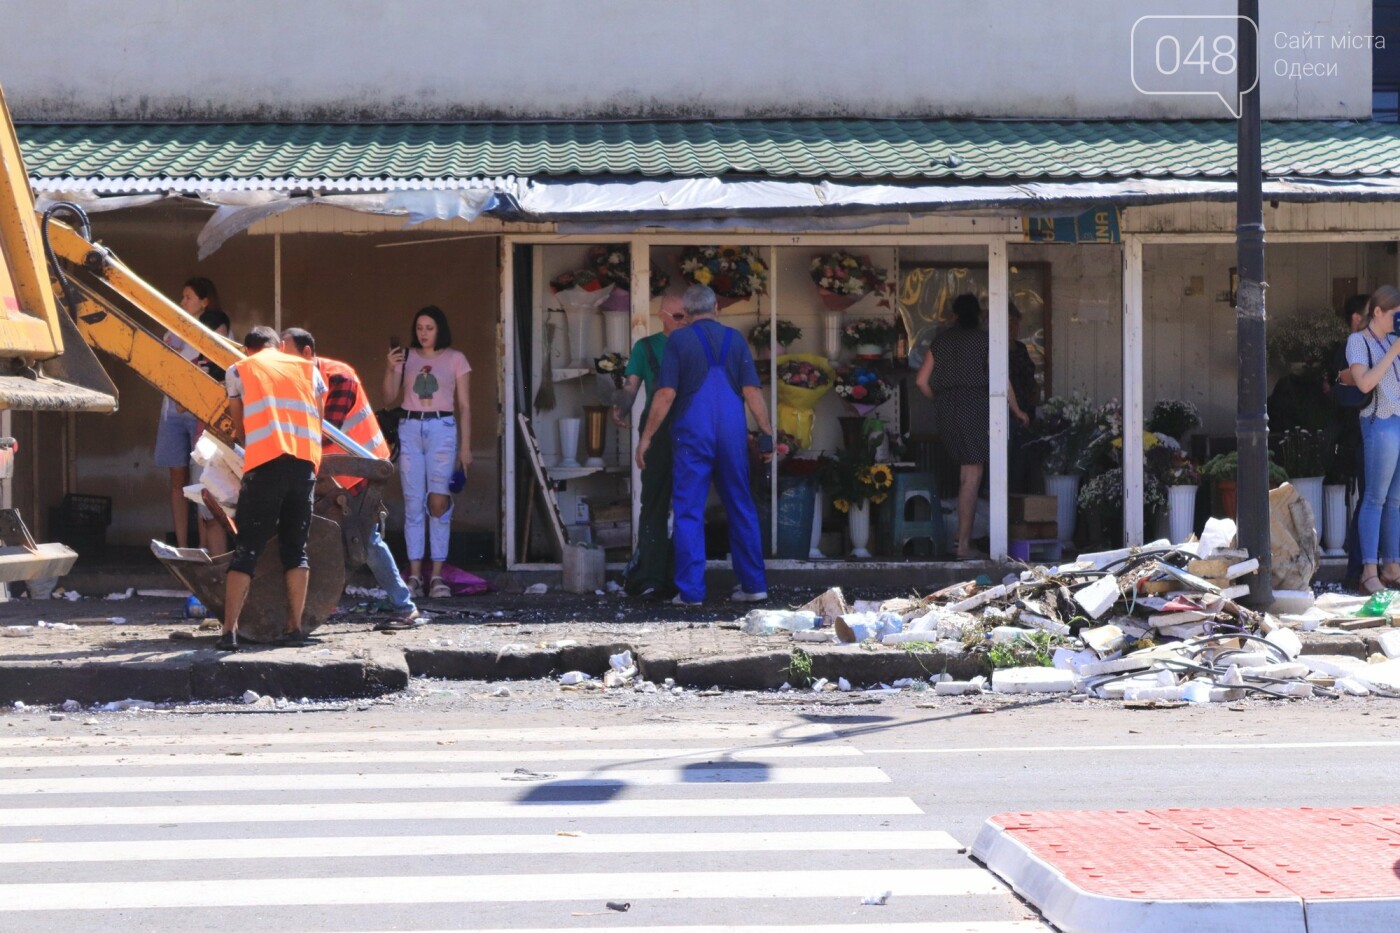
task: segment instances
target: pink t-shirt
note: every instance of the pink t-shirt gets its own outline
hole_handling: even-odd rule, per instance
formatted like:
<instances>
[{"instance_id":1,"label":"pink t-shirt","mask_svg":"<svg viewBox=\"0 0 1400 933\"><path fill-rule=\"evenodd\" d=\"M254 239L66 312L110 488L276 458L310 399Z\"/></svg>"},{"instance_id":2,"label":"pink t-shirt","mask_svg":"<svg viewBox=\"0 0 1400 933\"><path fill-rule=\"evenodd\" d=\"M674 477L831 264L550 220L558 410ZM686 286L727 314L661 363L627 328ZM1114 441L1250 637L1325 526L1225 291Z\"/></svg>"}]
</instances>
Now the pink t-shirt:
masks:
<instances>
[{"instance_id":1,"label":"pink t-shirt","mask_svg":"<svg viewBox=\"0 0 1400 933\"><path fill-rule=\"evenodd\" d=\"M455 385L458 378L472 370L465 356L458 350L447 348L430 357L421 355L417 349L409 348L407 355L404 373L402 407L408 411L454 411Z\"/></svg>"}]
</instances>

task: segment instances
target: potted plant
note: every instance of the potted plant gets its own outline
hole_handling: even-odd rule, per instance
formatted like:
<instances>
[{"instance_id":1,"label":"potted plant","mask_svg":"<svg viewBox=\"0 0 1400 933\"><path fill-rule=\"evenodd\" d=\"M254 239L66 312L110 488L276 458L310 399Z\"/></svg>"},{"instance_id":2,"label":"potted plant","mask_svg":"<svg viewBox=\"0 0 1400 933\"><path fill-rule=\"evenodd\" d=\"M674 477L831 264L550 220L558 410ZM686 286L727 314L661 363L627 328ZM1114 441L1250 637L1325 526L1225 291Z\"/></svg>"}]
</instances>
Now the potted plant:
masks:
<instances>
[{"instance_id":1,"label":"potted plant","mask_svg":"<svg viewBox=\"0 0 1400 933\"><path fill-rule=\"evenodd\" d=\"M1153 407L1145 425L1148 431L1165 435L1180 443L1188 432L1200 426L1201 422L1198 410L1192 402L1184 400L1163 400L1157 402Z\"/></svg>"},{"instance_id":2,"label":"potted plant","mask_svg":"<svg viewBox=\"0 0 1400 933\"><path fill-rule=\"evenodd\" d=\"M1219 511L1229 518L1236 517L1236 478L1238 466L1238 451L1232 451L1212 458L1200 467L1201 478L1212 482L1219 497ZM1271 488L1289 480L1288 474L1272 458L1272 453L1268 462L1269 484Z\"/></svg>"},{"instance_id":3,"label":"potted plant","mask_svg":"<svg viewBox=\"0 0 1400 933\"><path fill-rule=\"evenodd\" d=\"M1293 427L1282 432L1275 443L1275 455L1280 466L1287 472L1291 483L1313 510L1314 528L1320 535L1322 522L1323 490L1324 478L1329 468L1334 448L1328 442L1325 430L1312 430L1302 427Z\"/></svg>"},{"instance_id":4,"label":"potted plant","mask_svg":"<svg viewBox=\"0 0 1400 933\"><path fill-rule=\"evenodd\" d=\"M1037 408L1031 427L1032 438L1026 448L1039 456L1044 468L1046 494L1056 496L1058 532L1061 541L1072 542L1075 532L1080 475L1086 466L1091 441L1099 430L1096 412L1082 396L1053 397Z\"/></svg>"},{"instance_id":5,"label":"potted plant","mask_svg":"<svg viewBox=\"0 0 1400 933\"><path fill-rule=\"evenodd\" d=\"M1079 508L1096 513L1109 531L1110 543L1121 541L1125 492L1122 467L1113 467L1090 478L1079 491L1077 504ZM1160 513L1167 507L1167 494L1164 486L1152 473L1144 471L1144 517Z\"/></svg>"},{"instance_id":6,"label":"potted plant","mask_svg":"<svg viewBox=\"0 0 1400 933\"><path fill-rule=\"evenodd\" d=\"M875 445L867 439L865 443L842 448L834 457L823 457L818 472L818 480L835 509L848 515L848 531L852 547L851 556L863 559L872 557L868 549L870 530L869 503L879 504L884 501L894 481L891 466L874 462Z\"/></svg>"},{"instance_id":7,"label":"potted plant","mask_svg":"<svg viewBox=\"0 0 1400 933\"><path fill-rule=\"evenodd\" d=\"M1174 543L1186 542L1194 531L1195 505L1201 477L1198 467L1184 451L1178 449L1171 451L1171 459L1163 474L1162 481L1166 489L1168 502L1169 539Z\"/></svg>"},{"instance_id":8,"label":"potted plant","mask_svg":"<svg viewBox=\"0 0 1400 933\"><path fill-rule=\"evenodd\" d=\"M839 312L845 310L868 294L882 293L886 288L886 271L874 266L867 256L856 256L843 250L814 257L809 269L812 280L817 286L823 302L829 310Z\"/></svg>"}]
</instances>

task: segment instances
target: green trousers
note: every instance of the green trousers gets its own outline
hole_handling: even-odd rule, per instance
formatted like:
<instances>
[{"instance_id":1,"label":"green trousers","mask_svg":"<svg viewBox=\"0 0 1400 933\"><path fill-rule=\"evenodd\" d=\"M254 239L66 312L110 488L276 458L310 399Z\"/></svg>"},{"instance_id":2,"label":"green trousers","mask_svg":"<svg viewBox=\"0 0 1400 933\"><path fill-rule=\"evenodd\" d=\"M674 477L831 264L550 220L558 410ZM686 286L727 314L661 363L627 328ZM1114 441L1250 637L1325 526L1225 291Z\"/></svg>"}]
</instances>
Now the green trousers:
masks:
<instances>
[{"instance_id":1,"label":"green trousers","mask_svg":"<svg viewBox=\"0 0 1400 933\"><path fill-rule=\"evenodd\" d=\"M672 501L672 471L673 449L670 416L653 436L641 477L640 515L636 547L625 571L624 588L629 595L639 595L650 589L662 597L675 592L675 557L669 530L669 517ZM649 405L640 422L645 424L650 411Z\"/></svg>"}]
</instances>

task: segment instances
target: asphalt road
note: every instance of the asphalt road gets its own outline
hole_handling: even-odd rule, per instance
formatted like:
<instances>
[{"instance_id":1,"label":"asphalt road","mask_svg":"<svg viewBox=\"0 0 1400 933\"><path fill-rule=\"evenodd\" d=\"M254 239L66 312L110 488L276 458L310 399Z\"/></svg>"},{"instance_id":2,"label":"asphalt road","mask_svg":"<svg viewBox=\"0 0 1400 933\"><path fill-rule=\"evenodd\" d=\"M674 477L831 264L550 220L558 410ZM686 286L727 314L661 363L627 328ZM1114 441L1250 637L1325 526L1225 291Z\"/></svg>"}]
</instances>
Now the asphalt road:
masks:
<instances>
[{"instance_id":1,"label":"asphalt road","mask_svg":"<svg viewBox=\"0 0 1400 933\"><path fill-rule=\"evenodd\" d=\"M1112 704L897 696L574 692L549 683L512 684L506 697L487 684L416 682L410 693L385 703L70 714L57 722L46 709L0 714L0 929L46 930L431 930L633 928L745 929L917 929L1013 933L1044 929L1029 909L962 853L987 816L1009 810L1167 806L1290 806L1392 803L1400 705L1389 701L1249 702L1216 707L1130 712ZM861 899L889 890L885 906L862 906ZM630 903L626 913L608 909L607 901Z\"/></svg>"}]
</instances>

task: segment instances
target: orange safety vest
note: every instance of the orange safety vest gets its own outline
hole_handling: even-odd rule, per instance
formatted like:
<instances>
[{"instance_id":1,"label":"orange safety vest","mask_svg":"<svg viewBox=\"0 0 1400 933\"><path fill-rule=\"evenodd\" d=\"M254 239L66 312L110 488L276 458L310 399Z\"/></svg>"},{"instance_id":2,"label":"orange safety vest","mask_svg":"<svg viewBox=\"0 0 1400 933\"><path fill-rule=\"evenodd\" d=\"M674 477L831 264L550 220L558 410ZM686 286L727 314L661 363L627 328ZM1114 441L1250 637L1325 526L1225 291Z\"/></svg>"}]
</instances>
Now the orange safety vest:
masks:
<instances>
[{"instance_id":1,"label":"orange safety vest","mask_svg":"<svg viewBox=\"0 0 1400 933\"><path fill-rule=\"evenodd\" d=\"M321 426L311 361L269 347L246 358L234 365L243 384L243 424L245 439L244 470L249 470L287 454L319 467L321 455Z\"/></svg>"},{"instance_id":2,"label":"orange safety vest","mask_svg":"<svg viewBox=\"0 0 1400 933\"><path fill-rule=\"evenodd\" d=\"M333 378L344 378L353 387L354 399L349 412L343 423L335 426L356 442L381 459L390 459L391 451L380 431L377 419L357 373L346 363L329 358L317 356L317 362L329 390ZM337 476L335 481L348 490L353 490L366 481L361 478ZM340 446L324 437L322 441L324 452L332 454L345 453Z\"/></svg>"}]
</instances>

